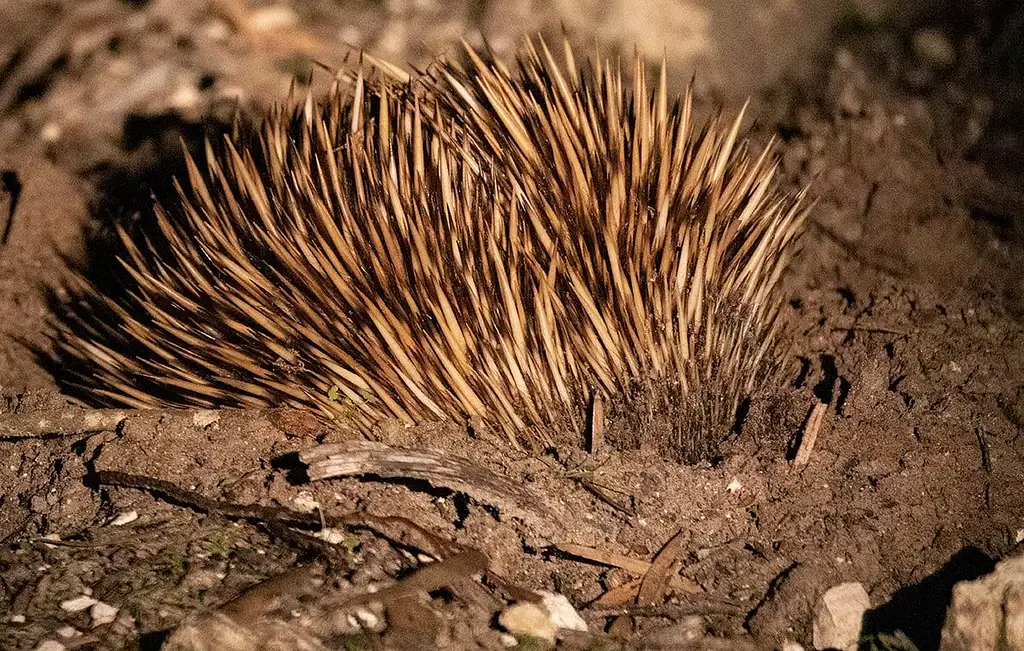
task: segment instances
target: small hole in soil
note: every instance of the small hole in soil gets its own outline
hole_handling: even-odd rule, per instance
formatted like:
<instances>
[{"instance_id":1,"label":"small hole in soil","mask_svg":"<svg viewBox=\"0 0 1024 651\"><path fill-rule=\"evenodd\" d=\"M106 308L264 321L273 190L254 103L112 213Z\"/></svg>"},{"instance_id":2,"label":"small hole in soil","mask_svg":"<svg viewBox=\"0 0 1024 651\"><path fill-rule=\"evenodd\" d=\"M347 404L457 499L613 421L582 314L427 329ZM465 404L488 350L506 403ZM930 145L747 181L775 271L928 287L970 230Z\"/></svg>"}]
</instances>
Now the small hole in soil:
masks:
<instances>
[{"instance_id":1,"label":"small hole in soil","mask_svg":"<svg viewBox=\"0 0 1024 651\"><path fill-rule=\"evenodd\" d=\"M839 376L836 364L835 357L831 355L821 355L820 361L823 377L815 386L813 390L815 396L822 402L828 404L832 402L836 382Z\"/></svg>"},{"instance_id":2,"label":"small hole in soil","mask_svg":"<svg viewBox=\"0 0 1024 651\"><path fill-rule=\"evenodd\" d=\"M470 516L469 505L469 500L468 496L462 493L456 493L452 501L455 507L458 520L454 523L455 529L463 529L465 526L465 520Z\"/></svg>"},{"instance_id":3,"label":"small hole in soil","mask_svg":"<svg viewBox=\"0 0 1024 651\"><path fill-rule=\"evenodd\" d=\"M8 214L3 227L2 231L0 231L0 245L6 245L8 242L10 231L13 225L14 218L21 193L22 185L18 176L17 172L10 170L0 172L0 192L4 192L8 194Z\"/></svg>"},{"instance_id":4,"label":"small hole in soil","mask_svg":"<svg viewBox=\"0 0 1024 651\"><path fill-rule=\"evenodd\" d=\"M160 631L155 631L144 634L139 638L139 643L138 648L142 651L158 651L162 648L170 633L169 629Z\"/></svg>"},{"instance_id":5,"label":"small hole in soil","mask_svg":"<svg viewBox=\"0 0 1024 651\"><path fill-rule=\"evenodd\" d=\"M843 299L846 303L846 308L851 308L855 306L857 301L856 296L852 289L848 287L839 287L838 292Z\"/></svg>"},{"instance_id":6,"label":"small hole in soil","mask_svg":"<svg viewBox=\"0 0 1024 651\"><path fill-rule=\"evenodd\" d=\"M736 436L740 435L747 420L750 411L751 399L748 397L741 402L737 408L734 422L733 431Z\"/></svg>"},{"instance_id":7,"label":"small hole in soil","mask_svg":"<svg viewBox=\"0 0 1024 651\"><path fill-rule=\"evenodd\" d=\"M835 407L837 415L843 416L845 404L852 386L851 382L843 376L839 376L839 389Z\"/></svg>"},{"instance_id":8,"label":"small hole in soil","mask_svg":"<svg viewBox=\"0 0 1024 651\"><path fill-rule=\"evenodd\" d=\"M275 470L284 471L286 480L292 485L305 484L310 481L307 472L307 466L301 461L298 452L291 452L272 459L271 465Z\"/></svg>"}]
</instances>

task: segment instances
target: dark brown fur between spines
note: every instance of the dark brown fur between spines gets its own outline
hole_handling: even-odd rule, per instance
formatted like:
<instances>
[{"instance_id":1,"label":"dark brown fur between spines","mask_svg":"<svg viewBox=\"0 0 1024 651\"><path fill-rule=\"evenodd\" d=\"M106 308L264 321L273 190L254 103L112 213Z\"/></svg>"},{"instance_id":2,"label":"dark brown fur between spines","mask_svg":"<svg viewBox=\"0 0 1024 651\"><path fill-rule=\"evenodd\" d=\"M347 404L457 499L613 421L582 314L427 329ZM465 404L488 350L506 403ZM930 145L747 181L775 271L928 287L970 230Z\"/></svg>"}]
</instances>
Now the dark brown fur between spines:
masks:
<instances>
[{"instance_id":1,"label":"dark brown fur between spines","mask_svg":"<svg viewBox=\"0 0 1024 651\"><path fill-rule=\"evenodd\" d=\"M125 235L123 260L131 293L113 302L85 288L63 331L58 350L77 372L66 380L96 401L139 406L287 405L310 408L364 430L389 417L411 422L473 419L504 432L511 445L551 443L552 425L573 418L594 394L627 403L674 407L674 453L690 459L706 454L729 428L740 400L771 378L778 361L779 278L792 253L804 214L800 199L780 192L767 149L752 155L739 139L740 118L724 127L716 120L696 129L689 95L670 104L663 69L655 93L649 93L643 61L636 61L631 92L608 63L576 67L568 45L560 67L543 44L523 49L518 75L467 50L466 65L442 62L407 84L393 68L341 80L328 100L273 110L256 142L239 137L208 148L204 175L191 160L179 203L155 207L164 254Z\"/></svg>"}]
</instances>

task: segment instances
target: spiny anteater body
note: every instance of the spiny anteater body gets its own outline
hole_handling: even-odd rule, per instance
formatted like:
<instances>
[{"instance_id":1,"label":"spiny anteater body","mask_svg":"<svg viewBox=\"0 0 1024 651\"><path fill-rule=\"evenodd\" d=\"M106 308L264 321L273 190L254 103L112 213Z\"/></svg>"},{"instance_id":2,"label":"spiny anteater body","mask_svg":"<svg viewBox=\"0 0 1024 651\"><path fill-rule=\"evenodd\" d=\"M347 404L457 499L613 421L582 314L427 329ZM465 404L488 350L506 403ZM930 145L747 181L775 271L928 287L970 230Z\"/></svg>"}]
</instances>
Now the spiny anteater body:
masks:
<instances>
[{"instance_id":1,"label":"spiny anteater body","mask_svg":"<svg viewBox=\"0 0 1024 651\"><path fill-rule=\"evenodd\" d=\"M701 404L678 424L677 454L691 459L705 452L730 425L738 402L777 366L778 284L804 217L800 199L778 191L766 150L754 156L737 139L741 119L724 127L715 119L698 130L692 122L690 95L670 104L663 69L656 93L649 93L644 64L636 60L632 91L609 63L577 66L567 45L565 66L558 66L544 44L524 48L515 74L467 49L467 65L437 62L428 73L406 80L391 66L340 80L326 101L276 109L264 120L258 139L228 138L220 150L207 145L206 174L190 159L179 203L156 207L160 243L124 240L129 292L117 301L83 291L58 347L75 375L67 379L95 400L135 406L301 405L365 430L384 417L414 422L469 418L505 433L513 445L548 442L553 424L573 422L591 396L615 397L657 392L664 404Z\"/></svg>"}]
</instances>

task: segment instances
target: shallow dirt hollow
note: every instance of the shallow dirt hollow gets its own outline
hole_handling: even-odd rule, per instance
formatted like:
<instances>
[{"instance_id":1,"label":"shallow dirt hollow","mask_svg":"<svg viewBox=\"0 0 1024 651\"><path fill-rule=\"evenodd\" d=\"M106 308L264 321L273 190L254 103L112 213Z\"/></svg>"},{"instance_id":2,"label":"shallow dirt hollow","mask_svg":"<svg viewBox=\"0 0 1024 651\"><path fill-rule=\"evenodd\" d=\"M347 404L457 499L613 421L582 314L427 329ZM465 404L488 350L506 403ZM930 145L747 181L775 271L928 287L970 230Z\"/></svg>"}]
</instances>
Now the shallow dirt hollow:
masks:
<instances>
[{"instance_id":1,"label":"shallow dirt hollow","mask_svg":"<svg viewBox=\"0 0 1024 651\"><path fill-rule=\"evenodd\" d=\"M310 481L296 455L318 444L349 443L353 436L292 411L132 413L107 431L85 435L25 434L41 419L76 412L57 390L60 369L47 365L51 311L72 266L103 269L111 218L130 218L180 170L179 137L191 144L234 108L227 96L256 111L282 96L283 80L309 73L327 31L359 24L349 40L393 46L402 34L423 33L402 51L412 62L450 46L467 29L495 28L488 2L435 10L368 3L297 2L275 15L273 3L251 4L273 28L243 30L230 2L184 3L95 1L86 3L21 2L0 10L0 205L0 416L25 425L0 440L0 649L32 649L49 639L77 649L159 648L184 620L200 638L218 624L216 609L269 577L285 576L266 596L234 610L238 636L296 645L312 636L325 648L506 648L494 615L524 589L563 593L588 622L590 633L566 637L564 648L665 648L691 640L699 628L723 645L777 647L786 639L809 645L814 603L827 588L847 580L864 584L874 607L865 619L867 634L902 631L922 650L935 648L953 582L982 575L1024 541L1024 201L1021 55L1012 44L1023 38L1024 16L1011 5L975 3L971 9L904 15L872 2L870 13L831 20L821 52L756 92L754 138L777 137L781 176L794 188L810 183L816 199L801 254L787 280L786 324L792 340L782 385L763 388L715 462L686 467L644 452L513 454L489 436L449 425L379 429L382 444L452 453L512 481L521 500L373 477ZM404 598L368 606L362 620L334 614L325 595L357 596L370 584L386 586L422 564L423 555L450 556L447 540L485 552L491 569L483 585L454 565L428 601ZM649 563L672 541L666 598L639 610L606 596L636 579L640 571L590 561L571 552L573 544ZM807 465L793 464L796 444L817 404L825 414ZM110 622L97 624L96 609L73 610L67 602L84 595L116 608ZM737 89L713 82L699 99L731 101ZM106 471L148 478L147 490L122 486ZM324 526L338 534L331 546L311 536ZM643 636L674 623L661 638Z\"/></svg>"}]
</instances>

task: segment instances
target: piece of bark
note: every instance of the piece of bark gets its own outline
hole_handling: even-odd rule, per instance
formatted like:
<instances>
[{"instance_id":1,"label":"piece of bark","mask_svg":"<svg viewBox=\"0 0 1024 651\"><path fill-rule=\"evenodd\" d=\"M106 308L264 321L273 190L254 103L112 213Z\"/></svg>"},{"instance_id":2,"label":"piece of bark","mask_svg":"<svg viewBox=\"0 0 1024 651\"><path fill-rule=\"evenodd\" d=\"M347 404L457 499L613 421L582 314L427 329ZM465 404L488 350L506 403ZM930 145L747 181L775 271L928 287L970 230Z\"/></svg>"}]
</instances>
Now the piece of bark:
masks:
<instances>
[{"instance_id":1,"label":"piece of bark","mask_svg":"<svg viewBox=\"0 0 1024 651\"><path fill-rule=\"evenodd\" d=\"M389 479L405 478L426 481L432 485L463 493L479 503L496 507L500 512L522 520L543 536L550 537L559 519L538 495L529 489L466 458L442 450L400 448L369 441L348 441L340 443L320 446L300 452L300 458L307 466L307 473L312 481L345 476L369 475Z\"/></svg>"}]
</instances>

